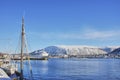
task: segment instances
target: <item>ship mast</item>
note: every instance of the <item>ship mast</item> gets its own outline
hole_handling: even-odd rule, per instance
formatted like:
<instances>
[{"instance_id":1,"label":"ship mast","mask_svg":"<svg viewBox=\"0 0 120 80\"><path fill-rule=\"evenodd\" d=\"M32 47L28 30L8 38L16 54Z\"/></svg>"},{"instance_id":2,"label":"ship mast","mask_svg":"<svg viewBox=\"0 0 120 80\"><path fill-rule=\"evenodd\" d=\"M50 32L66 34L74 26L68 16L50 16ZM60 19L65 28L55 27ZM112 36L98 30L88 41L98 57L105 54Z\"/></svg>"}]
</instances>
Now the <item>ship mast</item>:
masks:
<instances>
[{"instance_id":1,"label":"ship mast","mask_svg":"<svg viewBox=\"0 0 120 80\"><path fill-rule=\"evenodd\" d=\"M21 39L21 61L20 65L21 73L20 80L23 80L23 57L24 45L24 37L25 33L24 26L24 17L22 17L22 26Z\"/></svg>"}]
</instances>

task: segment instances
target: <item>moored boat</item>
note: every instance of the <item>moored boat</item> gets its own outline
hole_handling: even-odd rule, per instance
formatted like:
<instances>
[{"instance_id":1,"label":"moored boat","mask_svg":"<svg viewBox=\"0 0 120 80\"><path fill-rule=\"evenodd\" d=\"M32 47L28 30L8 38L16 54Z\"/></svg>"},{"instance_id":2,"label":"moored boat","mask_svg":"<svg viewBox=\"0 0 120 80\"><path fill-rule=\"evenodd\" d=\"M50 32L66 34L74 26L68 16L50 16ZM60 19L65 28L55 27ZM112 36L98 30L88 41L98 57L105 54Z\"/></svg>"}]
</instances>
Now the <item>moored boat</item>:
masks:
<instances>
[{"instance_id":1,"label":"moored boat","mask_svg":"<svg viewBox=\"0 0 120 80\"><path fill-rule=\"evenodd\" d=\"M6 73L3 69L0 68L0 80L12 80Z\"/></svg>"},{"instance_id":2,"label":"moored boat","mask_svg":"<svg viewBox=\"0 0 120 80\"><path fill-rule=\"evenodd\" d=\"M47 60L48 58L48 53L43 50L40 50L30 53L30 59L33 60Z\"/></svg>"}]
</instances>

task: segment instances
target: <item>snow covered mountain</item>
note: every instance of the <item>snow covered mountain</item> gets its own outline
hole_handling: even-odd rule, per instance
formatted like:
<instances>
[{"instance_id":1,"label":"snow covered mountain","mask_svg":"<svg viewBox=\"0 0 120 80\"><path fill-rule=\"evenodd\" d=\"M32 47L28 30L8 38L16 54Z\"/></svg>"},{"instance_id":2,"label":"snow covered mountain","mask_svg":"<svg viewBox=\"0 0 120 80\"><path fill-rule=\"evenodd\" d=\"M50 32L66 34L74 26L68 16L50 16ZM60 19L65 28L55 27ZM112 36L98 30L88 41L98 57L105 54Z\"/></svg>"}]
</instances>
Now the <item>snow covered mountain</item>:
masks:
<instances>
[{"instance_id":1,"label":"snow covered mountain","mask_svg":"<svg viewBox=\"0 0 120 80\"><path fill-rule=\"evenodd\" d=\"M103 50L108 53L112 52L113 51L118 48L120 47L118 46L112 46L114 47L110 46L109 47L101 48Z\"/></svg>"},{"instance_id":2,"label":"snow covered mountain","mask_svg":"<svg viewBox=\"0 0 120 80\"><path fill-rule=\"evenodd\" d=\"M116 49L109 53L112 54L120 54L120 47Z\"/></svg>"},{"instance_id":3,"label":"snow covered mountain","mask_svg":"<svg viewBox=\"0 0 120 80\"><path fill-rule=\"evenodd\" d=\"M103 54L107 54L107 52L99 48L91 46L51 46L47 47L43 49L41 49L45 51L50 55L92 55ZM41 50L36 50L39 52Z\"/></svg>"}]
</instances>

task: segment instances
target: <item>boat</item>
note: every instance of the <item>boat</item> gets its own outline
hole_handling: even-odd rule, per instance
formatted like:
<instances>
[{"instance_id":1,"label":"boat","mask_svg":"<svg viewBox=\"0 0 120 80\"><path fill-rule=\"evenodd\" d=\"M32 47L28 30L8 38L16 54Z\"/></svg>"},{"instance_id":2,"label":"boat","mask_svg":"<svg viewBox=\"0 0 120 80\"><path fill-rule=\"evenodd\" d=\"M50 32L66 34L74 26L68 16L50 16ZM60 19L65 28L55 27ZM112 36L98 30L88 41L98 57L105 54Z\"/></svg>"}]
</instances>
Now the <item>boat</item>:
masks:
<instances>
[{"instance_id":1,"label":"boat","mask_svg":"<svg viewBox=\"0 0 120 80\"><path fill-rule=\"evenodd\" d=\"M24 51L26 47L25 41L25 37L24 22L24 17L22 17L22 25L21 40L21 50L19 58L20 60L20 71L18 71L18 68L14 60L14 59L11 58L13 57L9 58L9 60L6 58L3 59L5 60L0 60L0 80L26 80L23 75L23 65L24 55ZM29 67L30 71L31 75L30 73L31 76L32 72L31 66ZM12 62L12 65L10 62L12 59L14 62ZM29 57L29 55L27 56L30 61ZM30 62L29 60L29 64L30 66ZM32 79L27 79L29 80L33 79L31 78Z\"/></svg>"},{"instance_id":2,"label":"boat","mask_svg":"<svg viewBox=\"0 0 120 80\"><path fill-rule=\"evenodd\" d=\"M29 53L27 52L27 46L25 39L26 41L25 37L25 33L24 24L24 17L22 17L22 25L21 38L21 46L20 59L20 80L27 80L24 78L23 71L24 67L23 67L24 53ZM29 66L30 67L28 67L30 71L30 77L31 79L28 80L31 80L32 78L32 70L30 63L30 61L29 54L27 55ZM25 51L26 51L26 52L25 52Z\"/></svg>"},{"instance_id":3,"label":"boat","mask_svg":"<svg viewBox=\"0 0 120 80\"><path fill-rule=\"evenodd\" d=\"M12 62L10 58L10 56L7 57L2 59L0 59L0 67L3 71L4 69L4 71L11 79L12 80L16 79L16 80L20 77L17 75L16 76L16 71L18 74L17 69L17 65ZM14 76L13 77L13 75L14 75Z\"/></svg>"},{"instance_id":4,"label":"boat","mask_svg":"<svg viewBox=\"0 0 120 80\"><path fill-rule=\"evenodd\" d=\"M11 79L6 73L4 70L0 68L0 80L11 80Z\"/></svg>"},{"instance_id":5,"label":"boat","mask_svg":"<svg viewBox=\"0 0 120 80\"><path fill-rule=\"evenodd\" d=\"M46 51L42 50L38 50L36 51L35 51L31 53L30 54L30 59L33 60L47 60L48 58L48 53Z\"/></svg>"}]
</instances>

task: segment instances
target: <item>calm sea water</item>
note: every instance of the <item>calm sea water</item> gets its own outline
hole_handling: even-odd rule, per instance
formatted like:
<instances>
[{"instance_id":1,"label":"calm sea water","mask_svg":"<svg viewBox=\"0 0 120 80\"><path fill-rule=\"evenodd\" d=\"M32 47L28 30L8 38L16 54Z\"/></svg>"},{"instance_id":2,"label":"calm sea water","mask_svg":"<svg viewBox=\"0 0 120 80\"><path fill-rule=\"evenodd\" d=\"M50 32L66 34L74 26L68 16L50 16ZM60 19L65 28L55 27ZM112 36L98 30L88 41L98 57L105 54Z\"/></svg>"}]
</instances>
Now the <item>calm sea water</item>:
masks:
<instances>
[{"instance_id":1,"label":"calm sea water","mask_svg":"<svg viewBox=\"0 0 120 80\"><path fill-rule=\"evenodd\" d=\"M72 59L50 59L47 61L37 60L33 60L31 61L33 76L32 74L33 78L33 80L120 80L120 59L80 59L74 58ZM29 67L27 63L26 62L25 60L24 65L24 75L26 78L30 78L30 79L28 80L32 79L32 77L31 79L30 76L29 71Z\"/></svg>"}]
</instances>

